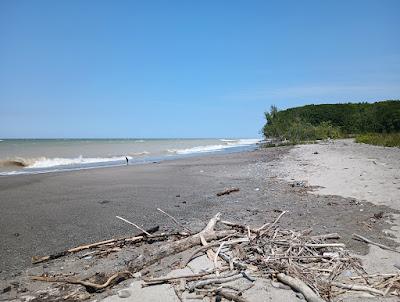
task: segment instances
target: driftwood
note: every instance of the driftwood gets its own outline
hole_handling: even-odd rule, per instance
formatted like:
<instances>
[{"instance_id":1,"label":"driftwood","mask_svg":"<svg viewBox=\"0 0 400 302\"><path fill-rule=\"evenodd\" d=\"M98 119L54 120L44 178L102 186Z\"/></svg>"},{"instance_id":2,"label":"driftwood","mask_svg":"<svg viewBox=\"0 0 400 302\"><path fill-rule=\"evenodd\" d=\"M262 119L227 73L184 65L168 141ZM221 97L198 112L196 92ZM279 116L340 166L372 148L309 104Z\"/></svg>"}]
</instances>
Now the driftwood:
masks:
<instances>
[{"instance_id":1,"label":"driftwood","mask_svg":"<svg viewBox=\"0 0 400 302\"><path fill-rule=\"evenodd\" d=\"M236 239L228 241L223 241L218 248L217 253L216 251L215 256L213 260L214 261L214 265L215 269L218 269L217 261L218 259L218 255L219 255L221 251L223 246L230 245L238 244L239 243L248 242L250 241L249 238L239 238L237 239Z\"/></svg>"},{"instance_id":2,"label":"driftwood","mask_svg":"<svg viewBox=\"0 0 400 302\"><path fill-rule=\"evenodd\" d=\"M239 269L244 270L248 268L248 265L245 264L235 259L231 259L230 257L225 254L221 252L220 251L219 256L229 264L233 263L232 264L233 266L238 268Z\"/></svg>"},{"instance_id":3,"label":"driftwood","mask_svg":"<svg viewBox=\"0 0 400 302\"><path fill-rule=\"evenodd\" d=\"M243 277L243 274L241 273L226 277L217 277L212 279L202 280L195 283L188 287L189 291L190 292L194 291L196 288L200 288L205 286L208 285L215 284L219 284L228 282L236 280Z\"/></svg>"},{"instance_id":4,"label":"driftwood","mask_svg":"<svg viewBox=\"0 0 400 302\"><path fill-rule=\"evenodd\" d=\"M311 239L315 240L319 240L334 239L339 239L341 238L339 234L337 233L330 233L328 234L327 234L311 236Z\"/></svg>"},{"instance_id":5,"label":"driftwood","mask_svg":"<svg viewBox=\"0 0 400 302\"><path fill-rule=\"evenodd\" d=\"M127 265L127 271L114 273L103 285L77 279L69 278L34 276L34 280L50 282L63 282L82 285L92 292L102 290L122 279L131 277L133 273L158 262L164 258L193 248L195 250L182 262L185 267L193 257L200 253L206 253L214 263L214 268L201 273L174 277L164 277L144 280L146 286L168 282L172 283L179 299L185 289L241 302L245 301L240 294L244 291L224 283L244 277L254 284L255 279L246 272L250 271L266 278L276 278L304 295L308 302L321 302L325 299L330 300L344 291L340 289L363 291L378 295L389 296L400 296L400 274L366 274L358 261L345 247L343 243L326 241L341 238L335 233L311 236L311 230L296 231L278 226L280 219L287 212L283 211L272 223L267 223L257 229L237 223L221 222L219 213L212 218L200 233L189 235L185 233L153 234L149 237L145 232L140 236L108 240L74 248L58 254L42 257L41 260L93 248L101 248L101 250L90 250L86 255L102 254L121 249L125 243L151 243L159 240L172 239L162 244L158 244L144 250L136 259L131 259ZM371 243L369 239L355 234L356 239ZM223 224L225 229L216 231L217 222ZM350 270L352 277L347 277L343 272ZM219 257L227 263L217 263ZM230 269L229 273L219 273ZM188 236L183 239L181 235Z\"/></svg>"},{"instance_id":6,"label":"driftwood","mask_svg":"<svg viewBox=\"0 0 400 302\"><path fill-rule=\"evenodd\" d=\"M209 272L207 272L196 274L185 275L173 277L164 277L148 279L144 279L143 281L147 283L149 285L153 285L181 279L187 279L188 281L193 280L199 279L212 274L215 272L213 271Z\"/></svg>"},{"instance_id":7,"label":"driftwood","mask_svg":"<svg viewBox=\"0 0 400 302\"><path fill-rule=\"evenodd\" d=\"M35 264L62 257L73 253L80 252L80 251L104 245L114 243L120 243L118 242L129 240L130 242L134 242L139 241L143 239L143 236L139 236L135 237L130 237L114 239L111 239L90 244L86 245L84 245L69 249L58 253L45 256L33 256L32 259L32 264Z\"/></svg>"},{"instance_id":8,"label":"driftwood","mask_svg":"<svg viewBox=\"0 0 400 302\"><path fill-rule=\"evenodd\" d=\"M303 295L308 302L324 302L325 300L318 296L309 286L299 279L288 276L283 273L279 273L278 275L277 273L277 279L283 283L284 283L290 286L290 287L303 294Z\"/></svg>"},{"instance_id":9,"label":"driftwood","mask_svg":"<svg viewBox=\"0 0 400 302\"><path fill-rule=\"evenodd\" d=\"M260 236L266 233L274 227L285 213L287 213L287 211L282 211L282 212L270 226L267 222L267 224L265 224L256 230L258 232ZM268 228L265 227L269 226L268 227ZM265 230L263 229L266 228Z\"/></svg>"},{"instance_id":10,"label":"driftwood","mask_svg":"<svg viewBox=\"0 0 400 302\"><path fill-rule=\"evenodd\" d=\"M362 285L354 284L347 284L336 282L331 282L331 285L336 287L345 289L359 291L363 291L375 294L382 295L382 296L386 294L385 293L381 291L371 287ZM390 291L390 288L389 289Z\"/></svg>"},{"instance_id":11,"label":"driftwood","mask_svg":"<svg viewBox=\"0 0 400 302\"><path fill-rule=\"evenodd\" d=\"M196 246L201 244L201 236L208 240L214 240L223 238L226 236L235 233L231 230L217 231L214 230L216 224L220 219L220 212L210 220L205 228L200 232L189 237L176 241L171 242L161 246L159 249L155 250L148 255L140 255L137 259L133 260L129 263L128 267L130 272L136 272L140 270L146 266L153 264L162 259L170 255L179 253Z\"/></svg>"},{"instance_id":12,"label":"driftwood","mask_svg":"<svg viewBox=\"0 0 400 302\"><path fill-rule=\"evenodd\" d=\"M200 247L191 253L189 257L183 262L181 266L182 268L186 267L189 262L199 253L212 247L220 246L223 243L219 242L215 242L213 243L208 243L208 244L201 247ZM244 239L240 238L242 239L238 239L229 241L222 242L226 245L230 245L235 244L241 242L246 242L250 241L246 238ZM213 256L212 260L214 260L215 256L220 253L218 252Z\"/></svg>"},{"instance_id":13,"label":"driftwood","mask_svg":"<svg viewBox=\"0 0 400 302\"><path fill-rule=\"evenodd\" d=\"M132 237L130 236L124 237L111 239L93 243L91 244L83 245L66 250L58 253L45 256L33 256L31 260L32 264L35 264L59 258L70 254L79 252L88 249L95 248L101 246L115 244L124 244L128 243L139 242L146 239L142 233L137 236ZM155 226L145 232L149 233L153 233L159 230L159 226Z\"/></svg>"},{"instance_id":14,"label":"driftwood","mask_svg":"<svg viewBox=\"0 0 400 302\"><path fill-rule=\"evenodd\" d=\"M83 285L88 291L89 292L93 292L100 291L111 285L111 284L119 282L133 276L130 272L126 271L122 272L118 272L109 277L106 282L102 284L98 284L90 282L77 279L60 278L54 277L36 276L32 276L31 279L36 281L53 282L57 282Z\"/></svg>"},{"instance_id":15,"label":"driftwood","mask_svg":"<svg viewBox=\"0 0 400 302\"><path fill-rule=\"evenodd\" d=\"M182 268L186 267L191 260L199 253L208 249L212 247L219 246L220 244L220 242L216 242L212 243L208 243L207 245L202 246L198 248L190 254L190 256L182 263L181 268Z\"/></svg>"},{"instance_id":16,"label":"driftwood","mask_svg":"<svg viewBox=\"0 0 400 302\"><path fill-rule=\"evenodd\" d=\"M229 221L222 220L224 221L221 221L219 222L225 225L230 227L237 228L241 229L246 230L250 229L250 232L257 233L257 231L256 230L238 223L234 223Z\"/></svg>"},{"instance_id":17,"label":"driftwood","mask_svg":"<svg viewBox=\"0 0 400 302\"><path fill-rule=\"evenodd\" d=\"M230 188L216 194L218 196L228 195L234 192L238 192L241 190L238 188Z\"/></svg>"},{"instance_id":18,"label":"driftwood","mask_svg":"<svg viewBox=\"0 0 400 302\"><path fill-rule=\"evenodd\" d=\"M240 296L234 294L225 290L218 290L217 289L216 294L221 296L230 301L241 302L247 302L247 300Z\"/></svg>"},{"instance_id":19,"label":"driftwood","mask_svg":"<svg viewBox=\"0 0 400 302\"><path fill-rule=\"evenodd\" d=\"M193 232L189 229L190 228L185 227L182 223L178 222L176 218L175 218L171 215L162 210L163 209L157 208L157 210L164 214L173 220L177 225L181 227L185 230L190 234Z\"/></svg>"},{"instance_id":20,"label":"driftwood","mask_svg":"<svg viewBox=\"0 0 400 302\"><path fill-rule=\"evenodd\" d=\"M131 225L132 225L141 231L146 235L150 237L151 235L151 234L136 224L126 219L119 216L116 216L116 218L121 220Z\"/></svg>"},{"instance_id":21,"label":"driftwood","mask_svg":"<svg viewBox=\"0 0 400 302\"><path fill-rule=\"evenodd\" d=\"M400 253L400 251L398 251L392 248L382 244L378 243L372 241L367 238L357 234L353 234L353 237L357 240L362 241L369 244L375 245L383 249L388 250L395 252Z\"/></svg>"}]
</instances>

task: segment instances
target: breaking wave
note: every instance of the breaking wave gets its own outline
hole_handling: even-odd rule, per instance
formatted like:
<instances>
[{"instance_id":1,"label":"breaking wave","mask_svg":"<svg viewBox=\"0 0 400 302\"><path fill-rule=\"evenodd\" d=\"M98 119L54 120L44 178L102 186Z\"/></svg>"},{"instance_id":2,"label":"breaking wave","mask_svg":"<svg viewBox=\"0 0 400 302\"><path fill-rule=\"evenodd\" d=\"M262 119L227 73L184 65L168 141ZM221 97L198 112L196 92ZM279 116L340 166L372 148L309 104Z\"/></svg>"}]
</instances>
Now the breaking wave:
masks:
<instances>
[{"instance_id":1,"label":"breaking wave","mask_svg":"<svg viewBox=\"0 0 400 302\"><path fill-rule=\"evenodd\" d=\"M214 152L221 151L225 149L237 147L241 147L253 145L258 143L262 140L260 139L249 139L227 140L221 140L223 139L219 140L224 142L224 144L212 145L199 146L185 149L168 149L169 154L170 153L183 155L187 154L200 153Z\"/></svg>"},{"instance_id":2,"label":"breaking wave","mask_svg":"<svg viewBox=\"0 0 400 302\"><path fill-rule=\"evenodd\" d=\"M15 158L11 158L13 159L0 160L0 167L26 167L33 163L34 161L34 159Z\"/></svg>"},{"instance_id":3,"label":"breaking wave","mask_svg":"<svg viewBox=\"0 0 400 302\"><path fill-rule=\"evenodd\" d=\"M49 168L52 167L74 165L101 164L101 163L114 162L125 161L125 156L112 157L102 158L87 158L80 156L76 158L48 158L44 157L36 158L16 158L4 160L0 160L0 166L5 167L19 167L29 169ZM127 155L128 159L132 159L132 157Z\"/></svg>"}]
</instances>

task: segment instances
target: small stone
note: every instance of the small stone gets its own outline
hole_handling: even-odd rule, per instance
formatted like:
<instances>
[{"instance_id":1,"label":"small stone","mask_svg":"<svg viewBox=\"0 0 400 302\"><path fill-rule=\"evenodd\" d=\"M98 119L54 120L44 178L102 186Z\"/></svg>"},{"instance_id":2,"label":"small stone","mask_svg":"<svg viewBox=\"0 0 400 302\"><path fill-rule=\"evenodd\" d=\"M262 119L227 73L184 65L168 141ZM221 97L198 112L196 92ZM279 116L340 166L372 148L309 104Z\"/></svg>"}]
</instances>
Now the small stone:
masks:
<instances>
[{"instance_id":1,"label":"small stone","mask_svg":"<svg viewBox=\"0 0 400 302\"><path fill-rule=\"evenodd\" d=\"M131 292L129 290L125 289L121 290L118 293L118 297L123 298L127 298L131 296Z\"/></svg>"},{"instance_id":2,"label":"small stone","mask_svg":"<svg viewBox=\"0 0 400 302\"><path fill-rule=\"evenodd\" d=\"M10 291L11 291L11 286L8 286L2 290L2 293L6 293Z\"/></svg>"}]
</instances>

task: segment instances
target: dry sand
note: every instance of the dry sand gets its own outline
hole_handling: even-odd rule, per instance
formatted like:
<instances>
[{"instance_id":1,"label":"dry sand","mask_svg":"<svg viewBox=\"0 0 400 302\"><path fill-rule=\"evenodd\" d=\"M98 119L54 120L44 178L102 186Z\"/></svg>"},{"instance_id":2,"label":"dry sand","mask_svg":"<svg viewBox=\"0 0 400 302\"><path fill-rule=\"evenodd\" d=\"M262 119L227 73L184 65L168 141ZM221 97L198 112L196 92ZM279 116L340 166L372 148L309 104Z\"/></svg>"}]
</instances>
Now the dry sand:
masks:
<instances>
[{"instance_id":1,"label":"dry sand","mask_svg":"<svg viewBox=\"0 0 400 302\"><path fill-rule=\"evenodd\" d=\"M337 195L364 200L377 204L389 206L394 209L400 210L400 148L388 148L355 143L350 139L344 140L331 141L324 143L297 146L281 159L280 164L276 166L278 175L289 181L298 180L303 180L312 186L321 186L315 193L322 195Z\"/></svg>"},{"instance_id":2,"label":"dry sand","mask_svg":"<svg viewBox=\"0 0 400 302\"><path fill-rule=\"evenodd\" d=\"M277 176L288 181L303 181L309 186L317 187L312 193L320 195L339 195L345 197L354 198L362 202L367 201L379 205L384 205L393 209L390 219L391 227L385 231L400 243L400 216L396 213L400 208L400 148L389 148L355 143L352 139L323 142L318 144L302 145L297 146L280 159L273 169ZM400 254L383 250L371 244L369 255L361 256L366 267L371 273L380 272L394 272L399 271L392 264L400 265ZM365 210L366 205L359 210Z\"/></svg>"}]
</instances>

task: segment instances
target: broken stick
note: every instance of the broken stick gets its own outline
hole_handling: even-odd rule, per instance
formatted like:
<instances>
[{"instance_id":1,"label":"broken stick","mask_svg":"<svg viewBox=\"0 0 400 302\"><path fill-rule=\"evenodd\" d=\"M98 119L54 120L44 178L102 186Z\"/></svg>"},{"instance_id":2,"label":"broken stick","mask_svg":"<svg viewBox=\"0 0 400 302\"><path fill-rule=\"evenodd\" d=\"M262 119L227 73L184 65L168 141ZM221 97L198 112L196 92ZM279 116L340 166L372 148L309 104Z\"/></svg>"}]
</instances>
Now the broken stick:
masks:
<instances>
[{"instance_id":1,"label":"broken stick","mask_svg":"<svg viewBox=\"0 0 400 302\"><path fill-rule=\"evenodd\" d=\"M121 281L133 276L130 272L126 271L122 272L118 272L109 277L106 282L102 284L98 284L90 282L77 279L58 278L54 277L36 276L32 276L31 279L36 281L53 282L57 282L73 284L78 284L82 285L90 292L95 292L104 289L110 285L116 282Z\"/></svg>"},{"instance_id":2,"label":"broken stick","mask_svg":"<svg viewBox=\"0 0 400 302\"><path fill-rule=\"evenodd\" d=\"M141 231L146 235L150 237L152 236L152 235L142 228L134 223L126 219L119 216L117 216L115 217L125 222L134 226Z\"/></svg>"},{"instance_id":3,"label":"broken stick","mask_svg":"<svg viewBox=\"0 0 400 302\"><path fill-rule=\"evenodd\" d=\"M354 284L347 284L336 282L331 282L331 285L336 287L351 290L360 291L364 291L384 296L384 292L371 287L366 286L362 285Z\"/></svg>"},{"instance_id":4,"label":"broken stick","mask_svg":"<svg viewBox=\"0 0 400 302\"><path fill-rule=\"evenodd\" d=\"M230 188L216 194L218 196L228 195L234 192L238 192L241 190L238 188Z\"/></svg>"},{"instance_id":5,"label":"broken stick","mask_svg":"<svg viewBox=\"0 0 400 302\"><path fill-rule=\"evenodd\" d=\"M157 208L157 210L166 215L173 220L176 224L184 229L190 234L193 232L189 229L190 228L185 227L182 223L178 222L173 216L167 213L161 209L159 208Z\"/></svg>"},{"instance_id":6,"label":"broken stick","mask_svg":"<svg viewBox=\"0 0 400 302\"><path fill-rule=\"evenodd\" d=\"M357 234L353 234L353 236L356 240L363 241L363 242L378 246L379 247L383 249L389 250L395 252L400 253L400 251L398 251L392 248L382 244L378 243L372 241L367 238Z\"/></svg>"}]
</instances>

